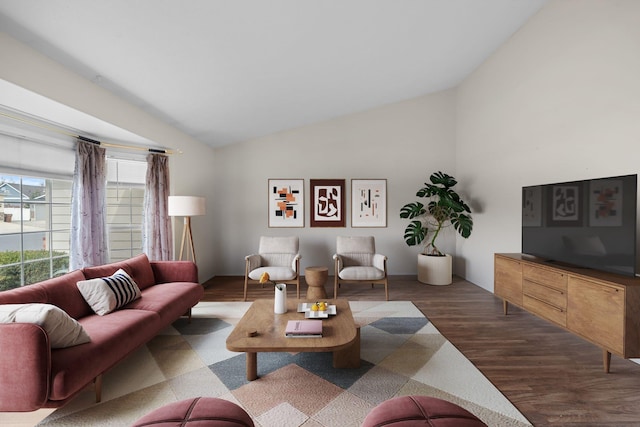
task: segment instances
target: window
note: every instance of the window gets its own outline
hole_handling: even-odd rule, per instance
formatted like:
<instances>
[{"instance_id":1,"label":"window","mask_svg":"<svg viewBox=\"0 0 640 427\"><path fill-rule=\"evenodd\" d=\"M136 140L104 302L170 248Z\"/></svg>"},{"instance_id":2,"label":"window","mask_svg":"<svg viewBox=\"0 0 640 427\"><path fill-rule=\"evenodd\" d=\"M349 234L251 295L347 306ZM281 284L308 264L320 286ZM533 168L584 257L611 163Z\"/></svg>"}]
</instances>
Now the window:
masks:
<instances>
[{"instance_id":1,"label":"window","mask_svg":"<svg viewBox=\"0 0 640 427\"><path fill-rule=\"evenodd\" d=\"M110 158L107 161L107 224L110 260L114 262L127 259L142 253L142 228L146 171L146 162L141 161Z\"/></svg>"},{"instance_id":2,"label":"window","mask_svg":"<svg viewBox=\"0 0 640 427\"><path fill-rule=\"evenodd\" d=\"M0 290L5 290L37 282L66 273L69 265L69 246L72 180L37 178L14 175L0 175Z\"/></svg>"},{"instance_id":3,"label":"window","mask_svg":"<svg viewBox=\"0 0 640 427\"><path fill-rule=\"evenodd\" d=\"M66 273L69 267L72 180L4 174L0 173L0 291L31 284ZM107 198L106 205L110 260L114 262L127 259L142 252L142 227L146 169L146 162L108 158Z\"/></svg>"}]
</instances>

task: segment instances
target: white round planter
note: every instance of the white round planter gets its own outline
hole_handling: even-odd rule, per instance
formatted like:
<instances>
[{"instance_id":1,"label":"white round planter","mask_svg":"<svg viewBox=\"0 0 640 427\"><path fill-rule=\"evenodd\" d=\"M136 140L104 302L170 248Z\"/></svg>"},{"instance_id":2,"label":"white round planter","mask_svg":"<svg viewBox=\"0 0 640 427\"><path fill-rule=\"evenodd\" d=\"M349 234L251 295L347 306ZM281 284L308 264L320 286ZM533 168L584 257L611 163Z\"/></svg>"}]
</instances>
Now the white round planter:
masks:
<instances>
[{"instance_id":1,"label":"white round planter","mask_svg":"<svg viewBox=\"0 0 640 427\"><path fill-rule=\"evenodd\" d=\"M418 281L422 283L433 285L448 285L452 283L452 258L450 255L440 256L430 256L422 254L418 254Z\"/></svg>"}]
</instances>

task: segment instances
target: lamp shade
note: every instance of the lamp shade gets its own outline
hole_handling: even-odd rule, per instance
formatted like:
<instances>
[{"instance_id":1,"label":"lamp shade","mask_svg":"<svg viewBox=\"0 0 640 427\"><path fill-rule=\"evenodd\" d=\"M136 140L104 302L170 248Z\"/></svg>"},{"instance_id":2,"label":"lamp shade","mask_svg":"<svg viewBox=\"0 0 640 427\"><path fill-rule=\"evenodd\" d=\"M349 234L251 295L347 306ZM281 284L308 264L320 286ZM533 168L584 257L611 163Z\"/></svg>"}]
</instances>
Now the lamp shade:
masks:
<instances>
[{"instance_id":1,"label":"lamp shade","mask_svg":"<svg viewBox=\"0 0 640 427\"><path fill-rule=\"evenodd\" d=\"M205 213L205 197L185 196L168 196L168 212L169 216L184 216L186 217L204 215Z\"/></svg>"}]
</instances>

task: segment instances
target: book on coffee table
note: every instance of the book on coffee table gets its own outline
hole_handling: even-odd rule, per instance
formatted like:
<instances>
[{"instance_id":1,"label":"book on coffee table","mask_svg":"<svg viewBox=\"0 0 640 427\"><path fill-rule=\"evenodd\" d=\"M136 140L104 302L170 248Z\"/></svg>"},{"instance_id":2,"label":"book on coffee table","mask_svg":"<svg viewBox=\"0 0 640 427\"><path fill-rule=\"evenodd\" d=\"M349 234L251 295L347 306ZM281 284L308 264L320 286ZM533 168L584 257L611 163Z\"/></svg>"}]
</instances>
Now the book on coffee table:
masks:
<instances>
[{"instance_id":1,"label":"book on coffee table","mask_svg":"<svg viewBox=\"0 0 640 427\"><path fill-rule=\"evenodd\" d=\"M286 327L285 332L285 337L322 337L322 320L289 320Z\"/></svg>"}]
</instances>

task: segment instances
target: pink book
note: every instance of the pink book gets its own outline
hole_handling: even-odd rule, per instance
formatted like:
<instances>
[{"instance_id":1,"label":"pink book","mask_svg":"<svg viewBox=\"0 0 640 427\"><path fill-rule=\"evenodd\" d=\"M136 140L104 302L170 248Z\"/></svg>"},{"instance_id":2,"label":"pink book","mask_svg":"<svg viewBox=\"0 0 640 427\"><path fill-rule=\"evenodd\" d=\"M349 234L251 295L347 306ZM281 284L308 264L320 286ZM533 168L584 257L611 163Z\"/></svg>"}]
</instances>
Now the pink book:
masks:
<instances>
[{"instance_id":1,"label":"pink book","mask_svg":"<svg viewBox=\"0 0 640 427\"><path fill-rule=\"evenodd\" d=\"M286 327L285 332L285 336L290 337L322 337L322 320L289 320Z\"/></svg>"}]
</instances>

